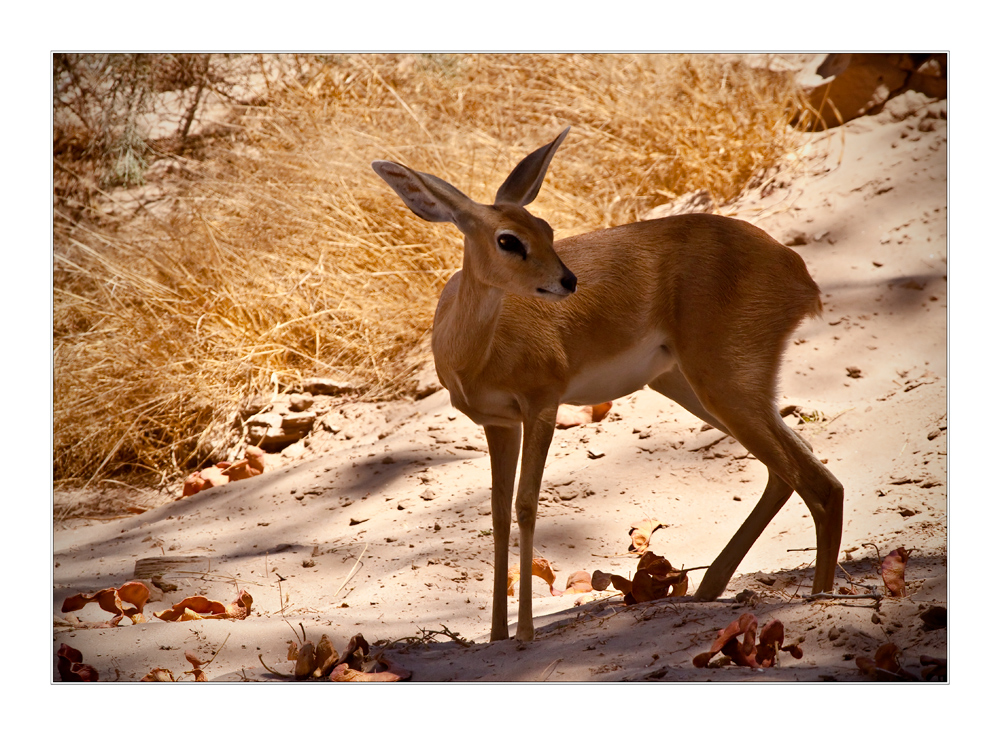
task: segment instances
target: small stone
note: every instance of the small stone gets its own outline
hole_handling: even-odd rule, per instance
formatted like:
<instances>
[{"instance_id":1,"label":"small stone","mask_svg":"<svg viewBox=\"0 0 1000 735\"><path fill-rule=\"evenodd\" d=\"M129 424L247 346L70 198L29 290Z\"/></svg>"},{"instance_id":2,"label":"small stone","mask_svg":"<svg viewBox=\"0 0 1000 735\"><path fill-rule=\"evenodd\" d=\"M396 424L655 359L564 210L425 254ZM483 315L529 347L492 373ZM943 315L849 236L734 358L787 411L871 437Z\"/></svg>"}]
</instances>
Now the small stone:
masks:
<instances>
[{"instance_id":1,"label":"small stone","mask_svg":"<svg viewBox=\"0 0 1000 735\"><path fill-rule=\"evenodd\" d=\"M854 379L858 379L862 377L862 372L860 368L856 367L847 367L846 369L848 376Z\"/></svg>"},{"instance_id":2,"label":"small stone","mask_svg":"<svg viewBox=\"0 0 1000 735\"><path fill-rule=\"evenodd\" d=\"M797 230L793 230L788 232L783 243L787 246L790 247L802 246L808 244L808 238L804 232Z\"/></svg>"},{"instance_id":3,"label":"small stone","mask_svg":"<svg viewBox=\"0 0 1000 735\"><path fill-rule=\"evenodd\" d=\"M305 394L295 394L290 397L289 406L292 411L299 412L307 410L313 405L314 401L311 395Z\"/></svg>"},{"instance_id":4,"label":"small stone","mask_svg":"<svg viewBox=\"0 0 1000 735\"><path fill-rule=\"evenodd\" d=\"M432 489L428 488L424 490L424 492L420 494L420 498L426 501L430 501L436 497L436 493Z\"/></svg>"},{"instance_id":5,"label":"small stone","mask_svg":"<svg viewBox=\"0 0 1000 735\"><path fill-rule=\"evenodd\" d=\"M310 378L302 381L301 387L303 391L315 395L339 395L348 392L358 390L358 387L346 382L342 382L324 378Z\"/></svg>"},{"instance_id":6,"label":"small stone","mask_svg":"<svg viewBox=\"0 0 1000 735\"><path fill-rule=\"evenodd\" d=\"M947 611L945 607L939 606L933 606L921 613L919 617L923 621L925 630L933 630L947 627Z\"/></svg>"}]
</instances>

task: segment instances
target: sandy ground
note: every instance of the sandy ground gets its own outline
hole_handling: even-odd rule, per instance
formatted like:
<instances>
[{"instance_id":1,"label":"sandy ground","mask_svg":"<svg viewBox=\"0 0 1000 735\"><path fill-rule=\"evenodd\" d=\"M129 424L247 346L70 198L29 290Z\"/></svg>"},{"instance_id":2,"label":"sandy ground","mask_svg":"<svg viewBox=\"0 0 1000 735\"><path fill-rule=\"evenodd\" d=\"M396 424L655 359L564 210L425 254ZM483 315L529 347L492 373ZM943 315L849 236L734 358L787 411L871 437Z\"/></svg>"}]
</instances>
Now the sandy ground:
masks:
<instances>
[{"instance_id":1,"label":"sandy ground","mask_svg":"<svg viewBox=\"0 0 1000 735\"><path fill-rule=\"evenodd\" d=\"M265 667L289 674L288 642L303 630L313 643L325 633L339 650L358 633L377 649L397 640L385 653L419 682L471 681L865 681L855 662L888 640L898 644L905 667L918 672L920 655L948 657L948 628L926 629L920 613L948 604L947 391L947 105L908 93L874 117L862 118L831 132L806 136L797 161L725 212L754 222L785 243L802 233L797 248L823 292L825 314L801 326L787 352L779 399L816 417L806 423L787 417L847 489L839 586L880 585L879 558L900 546L910 550L905 598L808 601L815 538L809 512L796 496L781 511L737 570L724 598L716 602L661 601L625 606L619 595L551 595L544 581L534 580L535 642L488 642L492 561L488 458L482 430L451 407L443 389L418 402L339 406L330 417L342 430L314 434L304 458L264 474L112 522L78 521L54 531L54 649L65 643L79 650L104 681L136 681L158 666L182 675L186 649L213 660L205 670L209 680L277 680ZM654 516L667 526L654 534L652 548L679 567L707 566L744 519L763 490L767 471L741 447L648 388L618 402L604 421L559 431L551 444L534 547L556 570L558 591L572 572L598 570L632 577L638 558L628 552L630 523ZM134 578L137 559L198 556L163 577L177 589L156 594L146 607L147 622L107 628L74 627L60 608L68 596L120 585ZM761 622L783 621L786 643L799 642L802 659L781 653L777 667L697 669L691 659L711 646L718 630L749 611ZM253 597L247 619L162 622L151 615L193 594L231 603L240 588ZM110 616L91 604L76 614L82 622L108 620ZM513 633L517 601L511 596L508 609ZM757 595L734 601L745 588Z\"/></svg>"}]
</instances>

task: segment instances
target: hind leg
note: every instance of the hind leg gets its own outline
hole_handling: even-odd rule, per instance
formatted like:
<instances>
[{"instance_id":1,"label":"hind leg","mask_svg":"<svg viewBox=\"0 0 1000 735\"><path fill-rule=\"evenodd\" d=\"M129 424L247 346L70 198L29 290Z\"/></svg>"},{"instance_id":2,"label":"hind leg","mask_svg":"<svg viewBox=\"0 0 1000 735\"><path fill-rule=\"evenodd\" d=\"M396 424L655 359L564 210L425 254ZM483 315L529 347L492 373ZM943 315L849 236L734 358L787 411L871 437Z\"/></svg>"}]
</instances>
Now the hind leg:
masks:
<instances>
[{"instance_id":1,"label":"hind leg","mask_svg":"<svg viewBox=\"0 0 1000 735\"><path fill-rule=\"evenodd\" d=\"M816 531L817 555L813 592L832 590L842 534L843 512L843 487L813 454L805 443L781 419L773 405L755 400L750 396L737 397L729 396L723 403L709 397L706 402L722 419L740 443L768 467L769 479L762 497L747 519L712 565L698 591L698 596L709 599L720 594L739 563L762 532L794 491L803 499L813 518Z\"/></svg>"},{"instance_id":2,"label":"hind leg","mask_svg":"<svg viewBox=\"0 0 1000 735\"><path fill-rule=\"evenodd\" d=\"M794 491L802 497L814 519L817 539L817 558L813 588L815 592L832 589L842 532L843 488L833 475L814 456L809 445L782 421L771 399L774 369L763 362L754 377L751 366L743 364L740 371L719 369L723 366L718 354L712 354L702 370L692 369L690 382L678 367L648 384L705 421L730 434L768 467L769 478L763 494L751 513L708 570L696 594L701 599L714 599L722 593L742 559ZM697 359L689 357L687 365L697 364Z\"/></svg>"},{"instance_id":3,"label":"hind leg","mask_svg":"<svg viewBox=\"0 0 1000 735\"><path fill-rule=\"evenodd\" d=\"M714 416L705 408L678 366L676 366L671 370L660 375L649 383L649 387L669 398L703 421L728 434L730 433L721 420Z\"/></svg>"}]
</instances>

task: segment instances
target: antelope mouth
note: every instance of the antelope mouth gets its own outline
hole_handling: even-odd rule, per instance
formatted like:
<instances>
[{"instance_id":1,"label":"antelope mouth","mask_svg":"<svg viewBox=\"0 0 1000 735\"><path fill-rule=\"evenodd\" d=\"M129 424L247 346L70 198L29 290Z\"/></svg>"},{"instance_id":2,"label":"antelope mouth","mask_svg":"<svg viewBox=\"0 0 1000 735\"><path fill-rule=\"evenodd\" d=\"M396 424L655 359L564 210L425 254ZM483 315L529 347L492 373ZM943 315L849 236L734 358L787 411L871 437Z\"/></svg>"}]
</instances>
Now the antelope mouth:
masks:
<instances>
[{"instance_id":1,"label":"antelope mouth","mask_svg":"<svg viewBox=\"0 0 1000 735\"><path fill-rule=\"evenodd\" d=\"M555 291L542 288L536 288L536 295L546 300L553 301L559 301L566 298L576 292L575 291L563 290Z\"/></svg>"}]
</instances>

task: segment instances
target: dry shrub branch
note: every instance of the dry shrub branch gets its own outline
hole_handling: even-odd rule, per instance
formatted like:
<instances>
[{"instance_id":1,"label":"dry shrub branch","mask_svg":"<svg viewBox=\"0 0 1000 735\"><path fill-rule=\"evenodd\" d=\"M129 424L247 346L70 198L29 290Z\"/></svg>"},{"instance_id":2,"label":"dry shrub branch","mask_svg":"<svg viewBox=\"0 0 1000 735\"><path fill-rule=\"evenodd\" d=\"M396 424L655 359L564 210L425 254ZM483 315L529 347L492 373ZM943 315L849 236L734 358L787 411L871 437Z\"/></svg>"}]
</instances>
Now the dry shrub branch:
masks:
<instances>
[{"instance_id":1,"label":"dry shrub branch","mask_svg":"<svg viewBox=\"0 0 1000 735\"><path fill-rule=\"evenodd\" d=\"M56 146L54 222L55 480L76 485L133 472L167 479L227 449L225 436L240 398L317 374L351 381L363 398L391 398L403 394L422 358L438 292L462 260L459 234L413 218L371 171L370 161L383 157L445 177L474 198L487 202L514 162L568 124L575 128L556 158L534 210L550 221L559 236L629 222L686 191L707 189L718 203L732 199L761 172L777 164L796 142L787 122L797 105L790 80L730 58L664 55L358 55L297 58L295 71L276 80L259 58L263 83L256 97L230 98L230 116L194 144L187 140L191 117L180 119L185 145L174 139L148 140L152 157L170 163L174 172L125 197L83 166L86 131L75 127L76 144ZM210 60L174 61L182 69L210 69ZM74 137L57 128L57 142Z\"/></svg>"}]
</instances>

